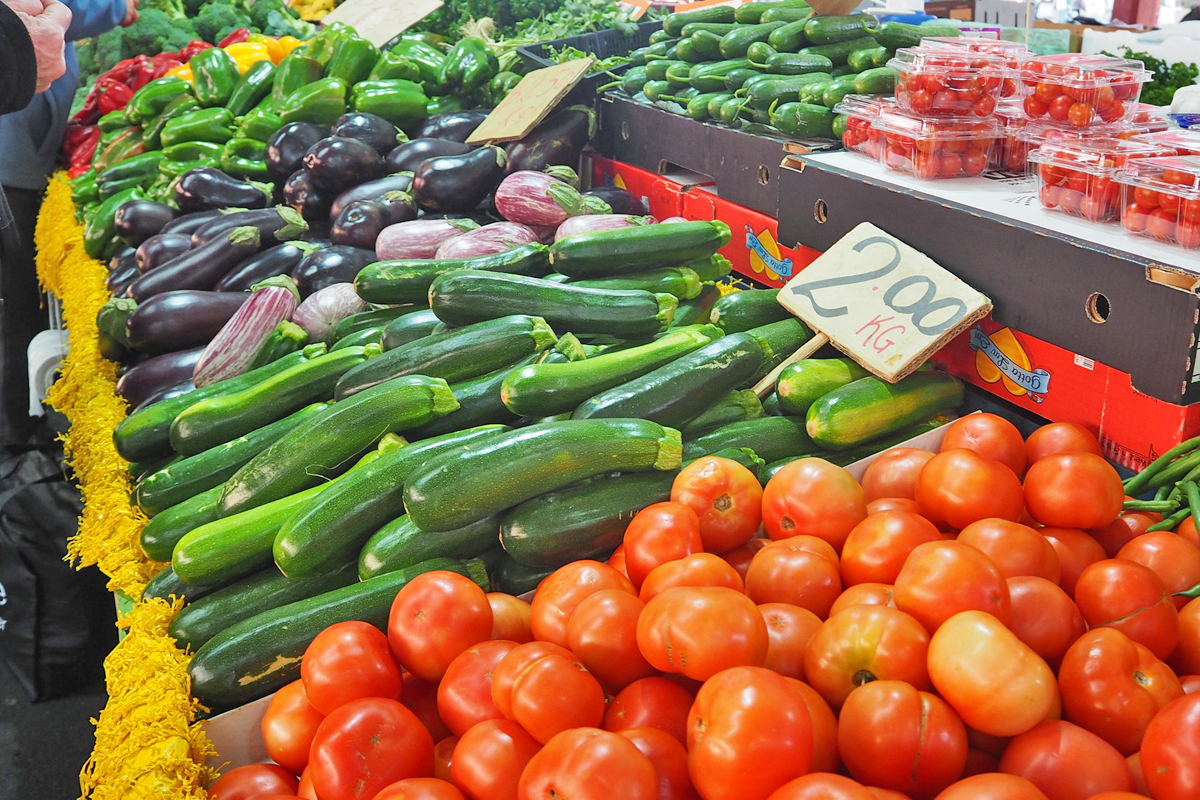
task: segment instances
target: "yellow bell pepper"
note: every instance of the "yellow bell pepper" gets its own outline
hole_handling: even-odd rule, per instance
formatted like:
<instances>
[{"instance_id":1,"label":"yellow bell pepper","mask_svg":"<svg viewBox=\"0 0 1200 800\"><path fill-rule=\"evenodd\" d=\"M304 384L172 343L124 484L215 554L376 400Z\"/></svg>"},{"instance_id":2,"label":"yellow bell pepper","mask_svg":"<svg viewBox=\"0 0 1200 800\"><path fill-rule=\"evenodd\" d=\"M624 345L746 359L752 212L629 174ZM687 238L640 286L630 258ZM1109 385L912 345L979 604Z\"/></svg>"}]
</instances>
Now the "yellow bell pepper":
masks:
<instances>
[{"instance_id":1,"label":"yellow bell pepper","mask_svg":"<svg viewBox=\"0 0 1200 800\"><path fill-rule=\"evenodd\" d=\"M295 49L304 43L297 38L292 36L286 36L275 39L268 38L267 46L273 62L277 64Z\"/></svg>"},{"instance_id":2,"label":"yellow bell pepper","mask_svg":"<svg viewBox=\"0 0 1200 800\"><path fill-rule=\"evenodd\" d=\"M265 60L271 60L271 55L266 44L247 41L228 45L224 49L233 59L237 65L239 72L244 73L255 63Z\"/></svg>"},{"instance_id":3,"label":"yellow bell pepper","mask_svg":"<svg viewBox=\"0 0 1200 800\"><path fill-rule=\"evenodd\" d=\"M194 77L191 69L188 64L184 64L172 69L165 73L163 77L177 77L183 80L190 85L194 85Z\"/></svg>"}]
</instances>

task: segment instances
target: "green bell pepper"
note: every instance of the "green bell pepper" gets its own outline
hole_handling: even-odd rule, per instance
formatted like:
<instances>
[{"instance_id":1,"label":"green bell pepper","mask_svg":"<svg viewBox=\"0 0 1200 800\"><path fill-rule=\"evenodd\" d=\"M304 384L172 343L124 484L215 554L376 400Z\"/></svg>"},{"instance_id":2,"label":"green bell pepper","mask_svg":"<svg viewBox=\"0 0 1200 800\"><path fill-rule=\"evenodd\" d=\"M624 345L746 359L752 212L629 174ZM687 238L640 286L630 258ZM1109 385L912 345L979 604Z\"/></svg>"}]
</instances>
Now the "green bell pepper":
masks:
<instances>
[{"instance_id":1,"label":"green bell pepper","mask_svg":"<svg viewBox=\"0 0 1200 800\"><path fill-rule=\"evenodd\" d=\"M373 114L383 118L400 128L410 127L423 121L426 116L426 105L427 99L419 84L401 79L394 80L366 81L355 86L352 92L352 105L355 111Z\"/></svg>"},{"instance_id":2,"label":"green bell pepper","mask_svg":"<svg viewBox=\"0 0 1200 800\"><path fill-rule=\"evenodd\" d=\"M98 191L101 202L114 195L133 188L144 189L151 183L152 176L132 176L102 184L98 184Z\"/></svg>"},{"instance_id":3,"label":"green bell pepper","mask_svg":"<svg viewBox=\"0 0 1200 800\"><path fill-rule=\"evenodd\" d=\"M446 94L447 90L441 85L439 76L446 57L439 49L423 41L406 38L402 38L399 43L392 48L389 53L406 58L417 66L419 73L419 80L423 85L427 94Z\"/></svg>"},{"instance_id":4,"label":"green bell pepper","mask_svg":"<svg viewBox=\"0 0 1200 800\"><path fill-rule=\"evenodd\" d=\"M287 97L298 89L321 79L324 73L324 68L321 63L309 56L293 51L281 61L274 74L271 96L274 106L278 109Z\"/></svg>"},{"instance_id":5,"label":"green bell pepper","mask_svg":"<svg viewBox=\"0 0 1200 800\"><path fill-rule=\"evenodd\" d=\"M194 94L202 107L211 108L225 105L240 80L240 75L236 62L226 51L218 47L213 47L196 53L189 62L194 78Z\"/></svg>"},{"instance_id":6,"label":"green bell pepper","mask_svg":"<svg viewBox=\"0 0 1200 800\"><path fill-rule=\"evenodd\" d=\"M497 58L484 40L477 37L463 37L446 56L439 73L439 83L449 91L462 94L466 94L486 85L500 71Z\"/></svg>"},{"instance_id":7,"label":"green bell pepper","mask_svg":"<svg viewBox=\"0 0 1200 800\"><path fill-rule=\"evenodd\" d=\"M170 120L164 127L160 137L162 145L166 147L184 142L198 141L223 143L232 137L233 116L226 108L202 108Z\"/></svg>"},{"instance_id":8,"label":"green bell pepper","mask_svg":"<svg viewBox=\"0 0 1200 800\"><path fill-rule=\"evenodd\" d=\"M110 184L117 184L130 178L143 179L152 179L157 173L158 164L163 156L163 152L155 151L149 151L125 159L99 172L97 176L97 183L99 187L101 196L105 197L115 192L105 189Z\"/></svg>"},{"instance_id":9,"label":"green bell pepper","mask_svg":"<svg viewBox=\"0 0 1200 800\"><path fill-rule=\"evenodd\" d=\"M252 64L241 77L226 103L226 107L234 117L240 117L252 110L272 91L274 76L276 69L270 60L263 60Z\"/></svg>"},{"instance_id":10,"label":"green bell pepper","mask_svg":"<svg viewBox=\"0 0 1200 800\"><path fill-rule=\"evenodd\" d=\"M214 164L219 160L222 150L222 144L205 141L186 141L165 148L162 153L165 160L178 162L207 160Z\"/></svg>"},{"instance_id":11,"label":"green bell pepper","mask_svg":"<svg viewBox=\"0 0 1200 800\"><path fill-rule=\"evenodd\" d=\"M185 174L193 169L203 167L211 167L215 165L211 159L201 159L193 161L173 161L165 159L159 165L160 177L164 177L173 180Z\"/></svg>"},{"instance_id":12,"label":"green bell pepper","mask_svg":"<svg viewBox=\"0 0 1200 800\"><path fill-rule=\"evenodd\" d=\"M265 142L281 128L283 124L281 117L277 114L261 108L257 108L244 115L238 122L234 130L234 138L246 138Z\"/></svg>"},{"instance_id":13,"label":"green bell pepper","mask_svg":"<svg viewBox=\"0 0 1200 800\"><path fill-rule=\"evenodd\" d=\"M116 211L125 203L134 200L146 199L146 195L140 188L132 187L113 194L101 202L86 219L83 235L85 252L92 258L107 261L115 252L122 241L115 235L114 220Z\"/></svg>"},{"instance_id":14,"label":"green bell pepper","mask_svg":"<svg viewBox=\"0 0 1200 800\"><path fill-rule=\"evenodd\" d=\"M343 36L336 43L331 57L326 66L326 76L340 79L351 86L367 78L370 74L380 54L378 49L369 41L356 34Z\"/></svg>"},{"instance_id":15,"label":"green bell pepper","mask_svg":"<svg viewBox=\"0 0 1200 800\"><path fill-rule=\"evenodd\" d=\"M128 128L116 135L105 145L103 151L99 150L93 160L93 164L97 170L101 171L127 158L138 155L147 151L142 130L139 125Z\"/></svg>"},{"instance_id":16,"label":"green bell pepper","mask_svg":"<svg viewBox=\"0 0 1200 800\"><path fill-rule=\"evenodd\" d=\"M270 180L266 162L266 144L262 141L246 138L234 138L225 144L221 154L220 163L222 171L235 177L258 180Z\"/></svg>"},{"instance_id":17,"label":"green bell pepper","mask_svg":"<svg viewBox=\"0 0 1200 800\"><path fill-rule=\"evenodd\" d=\"M429 98L426 104L426 115L430 117L440 114L457 112L464 110L464 105L461 99L453 95L445 95Z\"/></svg>"},{"instance_id":18,"label":"green bell pepper","mask_svg":"<svg viewBox=\"0 0 1200 800\"><path fill-rule=\"evenodd\" d=\"M329 63L332 58L338 42L347 35L357 35L353 28L340 22L335 22L325 27L311 39L307 43L307 55L320 63L323 67Z\"/></svg>"},{"instance_id":19,"label":"green bell pepper","mask_svg":"<svg viewBox=\"0 0 1200 800\"><path fill-rule=\"evenodd\" d=\"M198 101L189 93L180 96L167 105L162 112L151 120L145 123L145 130L144 137L147 147L151 149L161 149L161 134L163 129L168 122L200 108Z\"/></svg>"},{"instance_id":20,"label":"green bell pepper","mask_svg":"<svg viewBox=\"0 0 1200 800\"><path fill-rule=\"evenodd\" d=\"M284 124L296 121L305 121L320 125L330 126L346 111L347 85L338 78L324 78L299 88L290 94L283 102L280 109L280 116Z\"/></svg>"},{"instance_id":21,"label":"green bell pepper","mask_svg":"<svg viewBox=\"0 0 1200 800\"><path fill-rule=\"evenodd\" d=\"M142 123L159 115L172 102L182 95L191 95L191 87L181 78L172 76L157 79L149 82L135 92L124 109L131 123Z\"/></svg>"},{"instance_id":22,"label":"green bell pepper","mask_svg":"<svg viewBox=\"0 0 1200 800\"><path fill-rule=\"evenodd\" d=\"M420 81L421 73L418 67L412 60L393 51L389 51L381 54L375 63L368 77L371 80L403 79L413 81Z\"/></svg>"},{"instance_id":23,"label":"green bell pepper","mask_svg":"<svg viewBox=\"0 0 1200 800\"><path fill-rule=\"evenodd\" d=\"M521 81L523 77L513 72L500 72L490 80L486 92L486 96L489 102L493 107L499 104Z\"/></svg>"},{"instance_id":24,"label":"green bell pepper","mask_svg":"<svg viewBox=\"0 0 1200 800\"><path fill-rule=\"evenodd\" d=\"M98 174L94 167L90 169L70 182L72 198L72 202L77 208L91 202L96 202L99 198L97 176Z\"/></svg>"},{"instance_id":25,"label":"green bell pepper","mask_svg":"<svg viewBox=\"0 0 1200 800\"><path fill-rule=\"evenodd\" d=\"M127 128L133 124L129 119L125 109L117 109L101 116L97 124L102 134L118 132Z\"/></svg>"}]
</instances>

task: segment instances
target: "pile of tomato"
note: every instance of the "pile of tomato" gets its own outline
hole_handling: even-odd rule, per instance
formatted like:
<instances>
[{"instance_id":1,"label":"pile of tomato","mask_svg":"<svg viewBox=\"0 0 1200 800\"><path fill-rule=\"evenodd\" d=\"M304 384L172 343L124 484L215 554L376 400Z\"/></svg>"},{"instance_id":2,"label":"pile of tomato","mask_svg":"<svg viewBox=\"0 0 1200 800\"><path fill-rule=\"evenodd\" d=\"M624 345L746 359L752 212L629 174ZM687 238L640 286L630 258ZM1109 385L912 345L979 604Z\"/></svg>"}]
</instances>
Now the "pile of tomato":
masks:
<instances>
[{"instance_id":1,"label":"pile of tomato","mask_svg":"<svg viewBox=\"0 0 1200 800\"><path fill-rule=\"evenodd\" d=\"M920 115L990 117L995 111L1004 83L1006 72L1002 60L984 53L954 52L941 49L901 48L887 64L897 69L895 96L901 107Z\"/></svg>"},{"instance_id":2,"label":"pile of tomato","mask_svg":"<svg viewBox=\"0 0 1200 800\"><path fill-rule=\"evenodd\" d=\"M1200 556L1200 536L1190 518L1175 531L1146 532L1161 516L1123 511L1123 485L1087 429L1065 422L1044 426L1025 441L1011 422L977 413L950 424L939 452L899 447L879 456L858 481L843 469L815 457L794 461L761 487L752 472L731 460L707 456L680 472L669 500L638 513L609 562L575 561L546 577L530 602L485 592L460 574L437 572L418 577L397 594L386 633L362 622L337 623L314 640L303 658L301 679L277 693L261 725L266 749L276 764L233 768L211 787L212 800L262 800L279 795L324 800L1015 800L1194 800L1200 796L1200 692L1200 655Z\"/></svg>"},{"instance_id":3,"label":"pile of tomato","mask_svg":"<svg viewBox=\"0 0 1200 800\"><path fill-rule=\"evenodd\" d=\"M989 163L993 146L1000 136L1000 130L995 120L981 121L949 119L919 118L901 110L883 108L874 126L884 136L883 164L890 169L907 172L924 179L978 176L985 171Z\"/></svg>"},{"instance_id":4,"label":"pile of tomato","mask_svg":"<svg viewBox=\"0 0 1200 800\"><path fill-rule=\"evenodd\" d=\"M1013 97L1017 92L1017 81L1015 76L1019 73L1021 63L1028 54L1027 48L1020 43L974 36L960 36L956 37L930 37L921 39L921 48L945 49L954 52L975 54L989 59L988 69L993 70L998 67L1002 78L999 95L1003 98Z\"/></svg>"},{"instance_id":5,"label":"pile of tomato","mask_svg":"<svg viewBox=\"0 0 1200 800\"><path fill-rule=\"evenodd\" d=\"M1188 249L1200 247L1200 156L1149 159L1131 166L1122 178L1124 195L1121 217L1122 224L1128 231L1175 243Z\"/></svg>"},{"instance_id":6,"label":"pile of tomato","mask_svg":"<svg viewBox=\"0 0 1200 800\"><path fill-rule=\"evenodd\" d=\"M1048 118L1060 124L1079 129L1097 125L1122 122L1136 110L1142 84L1150 78L1140 63L1107 57L1075 54L1061 54L1030 58L1021 68L1021 84L1024 88L1023 108L1030 119Z\"/></svg>"},{"instance_id":7,"label":"pile of tomato","mask_svg":"<svg viewBox=\"0 0 1200 800\"><path fill-rule=\"evenodd\" d=\"M1046 141L1028 158L1037 164L1039 200L1044 208L1062 211L1096 222L1114 221L1121 215L1121 192L1119 178L1126 165L1137 160L1170 154L1169 149L1143 142L1113 138L1093 137L1073 140Z\"/></svg>"},{"instance_id":8,"label":"pile of tomato","mask_svg":"<svg viewBox=\"0 0 1200 800\"><path fill-rule=\"evenodd\" d=\"M835 109L836 114L846 114L846 126L842 136L843 145L848 150L864 154L876 161L881 161L883 150L883 134L875 128L874 124L884 106L894 105L894 100L884 97L860 95L848 95Z\"/></svg>"}]
</instances>

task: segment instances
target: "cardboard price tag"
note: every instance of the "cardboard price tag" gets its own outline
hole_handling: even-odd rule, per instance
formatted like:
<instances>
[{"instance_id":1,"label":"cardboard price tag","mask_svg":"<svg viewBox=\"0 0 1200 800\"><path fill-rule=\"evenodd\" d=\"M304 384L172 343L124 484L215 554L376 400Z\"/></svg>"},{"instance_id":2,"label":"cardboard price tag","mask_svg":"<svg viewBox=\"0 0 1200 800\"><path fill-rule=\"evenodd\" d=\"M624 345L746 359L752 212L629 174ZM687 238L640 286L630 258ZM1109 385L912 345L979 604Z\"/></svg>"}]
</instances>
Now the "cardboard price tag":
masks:
<instances>
[{"instance_id":1,"label":"cardboard price tag","mask_svg":"<svg viewBox=\"0 0 1200 800\"><path fill-rule=\"evenodd\" d=\"M482 122L466 140L468 144L513 141L521 139L546 117L549 113L588 72L596 60L592 55L584 58L545 68L526 74L519 83Z\"/></svg>"},{"instance_id":2,"label":"cardboard price tag","mask_svg":"<svg viewBox=\"0 0 1200 800\"><path fill-rule=\"evenodd\" d=\"M380 47L444 5L443 0L347 0L322 19L323 26L337 21L354 28L363 38Z\"/></svg>"},{"instance_id":3,"label":"cardboard price tag","mask_svg":"<svg viewBox=\"0 0 1200 800\"><path fill-rule=\"evenodd\" d=\"M618 5L628 19L632 21L640 21L648 11L651 5L651 0L619 0Z\"/></svg>"}]
</instances>

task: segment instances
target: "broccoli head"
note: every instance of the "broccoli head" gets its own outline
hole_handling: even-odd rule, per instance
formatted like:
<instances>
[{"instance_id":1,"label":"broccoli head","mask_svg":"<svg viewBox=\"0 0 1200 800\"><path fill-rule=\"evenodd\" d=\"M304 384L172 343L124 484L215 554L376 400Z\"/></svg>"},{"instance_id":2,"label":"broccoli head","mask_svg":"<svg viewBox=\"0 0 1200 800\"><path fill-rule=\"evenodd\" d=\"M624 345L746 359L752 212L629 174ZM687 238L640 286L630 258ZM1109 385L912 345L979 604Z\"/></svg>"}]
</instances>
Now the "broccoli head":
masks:
<instances>
[{"instance_id":1,"label":"broccoli head","mask_svg":"<svg viewBox=\"0 0 1200 800\"><path fill-rule=\"evenodd\" d=\"M167 46L172 34L174 21L162 10L152 8L139 11L138 20L132 25L124 29L121 46L122 58L130 58L142 54L153 56L167 49L174 49Z\"/></svg>"},{"instance_id":2,"label":"broccoli head","mask_svg":"<svg viewBox=\"0 0 1200 800\"><path fill-rule=\"evenodd\" d=\"M186 16L186 12L182 0L139 0L139 13L143 13L148 10L154 9L163 11L170 17L176 18Z\"/></svg>"},{"instance_id":3,"label":"broccoli head","mask_svg":"<svg viewBox=\"0 0 1200 800\"><path fill-rule=\"evenodd\" d=\"M95 66L98 73L106 72L123 59L122 52L122 40L125 29L117 28L105 32L94 38L95 46Z\"/></svg>"},{"instance_id":4,"label":"broccoli head","mask_svg":"<svg viewBox=\"0 0 1200 800\"><path fill-rule=\"evenodd\" d=\"M193 21L196 32L203 40L216 44L229 33L241 27L250 27L250 17L230 1L217 0L204 6Z\"/></svg>"},{"instance_id":5,"label":"broccoli head","mask_svg":"<svg viewBox=\"0 0 1200 800\"><path fill-rule=\"evenodd\" d=\"M202 8L210 2L210 0L182 0L182 4L185 14L189 17L193 18L198 15Z\"/></svg>"},{"instance_id":6,"label":"broccoli head","mask_svg":"<svg viewBox=\"0 0 1200 800\"><path fill-rule=\"evenodd\" d=\"M298 14L282 0L256 0L250 8L250 17L253 27L265 34L273 36L294 36L301 39L308 38L313 34L314 26L301 20Z\"/></svg>"}]
</instances>

